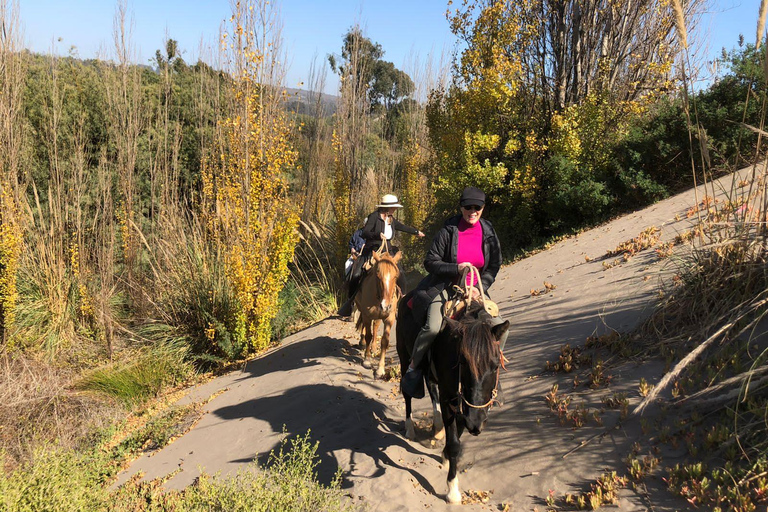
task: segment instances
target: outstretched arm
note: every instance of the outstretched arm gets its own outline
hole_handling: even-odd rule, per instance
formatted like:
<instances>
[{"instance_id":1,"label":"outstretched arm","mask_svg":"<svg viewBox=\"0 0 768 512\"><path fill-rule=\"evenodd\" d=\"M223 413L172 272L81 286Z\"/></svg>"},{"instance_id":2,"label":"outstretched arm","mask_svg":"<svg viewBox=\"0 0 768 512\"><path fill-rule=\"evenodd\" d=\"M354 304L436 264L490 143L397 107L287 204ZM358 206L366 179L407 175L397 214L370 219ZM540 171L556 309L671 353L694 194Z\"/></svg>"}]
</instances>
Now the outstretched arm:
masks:
<instances>
[{"instance_id":1,"label":"outstretched arm","mask_svg":"<svg viewBox=\"0 0 768 512\"><path fill-rule=\"evenodd\" d=\"M423 232L413 227L404 224L397 220L393 218L393 225L394 229L400 231L423 237L425 236Z\"/></svg>"}]
</instances>

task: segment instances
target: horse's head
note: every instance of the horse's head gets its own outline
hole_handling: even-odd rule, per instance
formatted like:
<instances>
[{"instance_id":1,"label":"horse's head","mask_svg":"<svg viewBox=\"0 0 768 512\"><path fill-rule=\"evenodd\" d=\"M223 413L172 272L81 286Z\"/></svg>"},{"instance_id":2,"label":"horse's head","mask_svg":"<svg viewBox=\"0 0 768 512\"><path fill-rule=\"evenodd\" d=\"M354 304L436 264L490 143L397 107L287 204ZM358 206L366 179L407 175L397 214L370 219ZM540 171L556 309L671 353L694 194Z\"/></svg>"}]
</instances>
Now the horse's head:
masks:
<instances>
[{"instance_id":1,"label":"horse's head","mask_svg":"<svg viewBox=\"0 0 768 512\"><path fill-rule=\"evenodd\" d=\"M379 306L383 312L387 313L393 309L397 300L397 280L399 276L399 270L397 264L401 260L402 253L399 252L392 256L387 253L379 254L375 251L372 256L374 263L374 271L377 277Z\"/></svg>"},{"instance_id":2,"label":"horse's head","mask_svg":"<svg viewBox=\"0 0 768 512\"><path fill-rule=\"evenodd\" d=\"M459 348L462 360L461 367L461 395L464 412L463 419L467 430L474 435L478 435L483 430L487 417L488 409L495 399L498 385L499 373L503 355L500 348L500 340L509 327L509 321L496 325L492 325L492 317L481 307L476 307L474 302L470 308L459 321L446 318L447 326L451 335L459 340Z\"/></svg>"}]
</instances>

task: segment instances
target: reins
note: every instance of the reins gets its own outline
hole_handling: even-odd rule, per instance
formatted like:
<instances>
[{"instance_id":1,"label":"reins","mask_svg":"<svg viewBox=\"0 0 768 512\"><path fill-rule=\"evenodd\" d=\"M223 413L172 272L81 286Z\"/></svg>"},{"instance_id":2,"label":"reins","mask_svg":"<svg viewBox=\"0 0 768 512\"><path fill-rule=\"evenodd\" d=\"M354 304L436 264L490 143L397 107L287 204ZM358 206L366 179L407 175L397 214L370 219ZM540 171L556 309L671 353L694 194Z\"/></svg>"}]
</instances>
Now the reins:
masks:
<instances>
[{"instance_id":1,"label":"reins","mask_svg":"<svg viewBox=\"0 0 768 512\"><path fill-rule=\"evenodd\" d=\"M383 252L389 252L388 244L386 238L382 240L382 243L376 251L378 255L381 255L385 253Z\"/></svg>"},{"instance_id":2,"label":"reins","mask_svg":"<svg viewBox=\"0 0 768 512\"><path fill-rule=\"evenodd\" d=\"M464 303L464 308L469 308L473 300L472 290L477 282L479 290L479 298L475 299L482 304L484 310L490 312L487 306L484 289L479 269L471 264L470 266L463 269L460 277L459 284L453 285L453 290L454 294L463 296L463 299L457 299L451 304L450 309L443 315L450 318L455 313L458 308L459 304ZM469 282L467 282L467 276L469 273Z\"/></svg>"}]
</instances>

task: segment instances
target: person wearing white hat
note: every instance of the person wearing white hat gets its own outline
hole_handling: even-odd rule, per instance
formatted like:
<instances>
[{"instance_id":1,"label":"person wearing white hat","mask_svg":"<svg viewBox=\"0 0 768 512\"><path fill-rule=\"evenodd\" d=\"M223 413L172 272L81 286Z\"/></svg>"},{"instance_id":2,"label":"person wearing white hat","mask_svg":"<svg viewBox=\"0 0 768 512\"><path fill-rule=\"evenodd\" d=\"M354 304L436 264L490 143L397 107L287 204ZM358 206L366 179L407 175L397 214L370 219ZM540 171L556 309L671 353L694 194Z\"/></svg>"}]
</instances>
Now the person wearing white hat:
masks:
<instances>
[{"instance_id":1,"label":"person wearing white hat","mask_svg":"<svg viewBox=\"0 0 768 512\"><path fill-rule=\"evenodd\" d=\"M350 275L349 284L349 298L337 313L341 316L349 316L351 312L352 302L361 278L363 265L371 256L372 252L378 250L385 239L389 253L394 256L400 249L392 243L396 230L422 237L426 236L422 231L402 223L394 217L395 212L403 206L394 194L387 194L381 197L381 202L376 205L377 210L369 215L362 230L362 237L366 242L361 256L355 260ZM402 268L398 282L402 292L405 283Z\"/></svg>"}]
</instances>

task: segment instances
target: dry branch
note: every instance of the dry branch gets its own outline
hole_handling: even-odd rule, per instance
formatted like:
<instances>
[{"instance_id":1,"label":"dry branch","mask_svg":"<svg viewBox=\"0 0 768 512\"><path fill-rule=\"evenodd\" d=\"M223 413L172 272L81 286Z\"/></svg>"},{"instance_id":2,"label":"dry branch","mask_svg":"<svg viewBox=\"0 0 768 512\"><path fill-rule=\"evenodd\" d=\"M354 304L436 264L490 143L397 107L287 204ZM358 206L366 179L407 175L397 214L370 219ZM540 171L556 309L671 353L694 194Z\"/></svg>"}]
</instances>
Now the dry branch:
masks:
<instances>
[{"instance_id":1,"label":"dry branch","mask_svg":"<svg viewBox=\"0 0 768 512\"><path fill-rule=\"evenodd\" d=\"M642 414L644 410L672 381L674 379L701 354L716 340L723 334L727 332L734 324L734 322L730 322L721 327L721 328L692 351L675 366L672 371L668 372L662 379L637 407L632 411L632 415Z\"/></svg>"}]
</instances>

